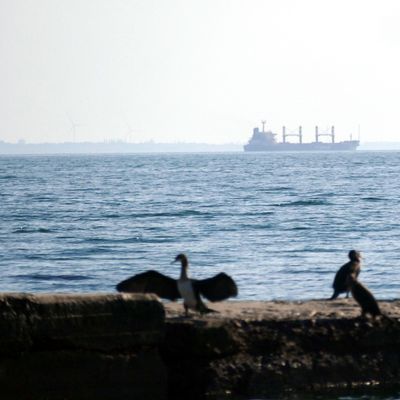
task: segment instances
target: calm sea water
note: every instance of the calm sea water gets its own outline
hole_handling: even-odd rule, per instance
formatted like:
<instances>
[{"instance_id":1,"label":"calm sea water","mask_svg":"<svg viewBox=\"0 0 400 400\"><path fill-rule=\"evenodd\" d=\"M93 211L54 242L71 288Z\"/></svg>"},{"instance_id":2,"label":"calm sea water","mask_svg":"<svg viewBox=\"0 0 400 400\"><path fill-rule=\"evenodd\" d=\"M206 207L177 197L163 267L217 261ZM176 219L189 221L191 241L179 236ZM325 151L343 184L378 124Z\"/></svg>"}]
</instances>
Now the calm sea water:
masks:
<instances>
[{"instance_id":1,"label":"calm sea water","mask_svg":"<svg viewBox=\"0 0 400 400\"><path fill-rule=\"evenodd\" d=\"M325 298L331 295L331 284L335 272L347 259L347 252L353 248L361 250L365 257L361 278L379 298L398 298L400 294L400 152L356 152L350 153L223 154L106 155L80 156L0 156L0 291L49 292L112 292L117 281L152 267L172 276L178 276L179 266L170 264L178 252L185 252L190 258L192 275L202 278L224 270L236 279L240 292L239 299L296 299ZM399 395L372 397L368 396L341 396L339 399L398 399Z\"/></svg>"},{"instance_id":2,"label":"calm sea water","mask_svg":"<svg viewBox=\"0 0 400 400\"><path fill-rule=\"evenodd\" d=\"M325 153L111 155L69 156L0 156L0 291L55 292L112 292L117 281L152 267L172 276L178 276L179 267L170 263L179 252L186 252L190 259L192 275L202 278L224 270L237 280L240 292L239 299L304 299L329 297L331 293L331 283L335 272L347 259L347 252L354 248L363 252L365 258L361 278L379 298L398 298L400 294L400 152L367 152Z\"/></svg>"}]
</instances>

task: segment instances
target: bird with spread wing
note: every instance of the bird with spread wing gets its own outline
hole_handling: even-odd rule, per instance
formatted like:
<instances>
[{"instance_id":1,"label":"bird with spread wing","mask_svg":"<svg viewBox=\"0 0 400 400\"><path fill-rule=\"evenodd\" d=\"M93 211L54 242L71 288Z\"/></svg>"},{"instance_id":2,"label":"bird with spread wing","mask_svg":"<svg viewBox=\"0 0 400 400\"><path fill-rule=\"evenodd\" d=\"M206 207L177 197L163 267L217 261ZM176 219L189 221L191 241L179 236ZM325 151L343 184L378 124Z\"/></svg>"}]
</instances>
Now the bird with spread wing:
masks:
<instances>
[{"instance_id":1,"label":"bird with spread wing","mask_svg":"<svg viewBox=\"0 0 400 400\"><path fill-rule=\"evenodd\" d=\"M188 316L189 309L196 311L202 314L216 311L207 307L203 302L201 296L212 302L222 301L228 298L237 296L238 292L237 286L233 279L228 275L222 272L210 278L199 280L189 278L189 264L187 256L181 253L177 255L174 262L181 262L181 271L179 279L174 279L159 272L151 270L141 273L120 282L116 287L117 291L121 292L140 293L153 293L162 298L174 301L175 300L182 298L186 316Z\"/></svg>"}]
</instances>

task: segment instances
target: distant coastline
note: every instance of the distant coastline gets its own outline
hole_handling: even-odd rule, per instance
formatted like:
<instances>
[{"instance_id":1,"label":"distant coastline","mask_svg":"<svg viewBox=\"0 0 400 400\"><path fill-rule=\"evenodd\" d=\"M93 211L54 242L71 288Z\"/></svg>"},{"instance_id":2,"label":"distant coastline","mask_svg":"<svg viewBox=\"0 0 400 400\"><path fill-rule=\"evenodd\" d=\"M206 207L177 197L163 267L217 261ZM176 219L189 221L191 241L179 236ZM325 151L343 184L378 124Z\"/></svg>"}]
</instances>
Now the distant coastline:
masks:
<instances>
[{"instance_id":1,"label":"distant coastline","mask_svg":"<svg viewBox=\"0 0 400 400\"><path fill-rule=\"evenodd\" d=\"M104 154L127 153L157 153L180 152L237 152L242 151L242 144L218 144L196 143L159 143L153 142L133 143L121 141L103 142L74 142L58 143L9 143L0 141L0 154L57 154Z\"/></svg>"},{"instance_id":2,"label":"distant coastline","mask_svg":"<svg viewBox=\"0 0 400 400\"><path fill-rule=\"evenodd\" d=\"M24 142L12 143L0 141L0 155L49 154L85 154L146 153L193 152L243 152L243 144L232 143L222 144L196 143L187 143L183 142L171 143L160 143L152 142L134 143L121 141L101 142L86 142L44 143L26 143ZM400 150L400 142L365 142L360 144L358 151L369 150L373 151L382 150Z\"/></svg>"}]
</instances>

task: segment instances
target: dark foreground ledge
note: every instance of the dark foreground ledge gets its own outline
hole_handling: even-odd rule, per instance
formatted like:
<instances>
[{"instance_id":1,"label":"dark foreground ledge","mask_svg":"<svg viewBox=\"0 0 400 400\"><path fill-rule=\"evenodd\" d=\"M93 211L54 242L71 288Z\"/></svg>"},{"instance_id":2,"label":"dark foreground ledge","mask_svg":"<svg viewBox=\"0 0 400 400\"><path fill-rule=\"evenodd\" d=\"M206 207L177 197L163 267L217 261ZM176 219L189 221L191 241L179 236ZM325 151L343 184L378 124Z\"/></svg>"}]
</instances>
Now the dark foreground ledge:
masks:
<instances>
[{"instance_id":1,"label":"dark foreground ledge","mask_svg":"<svg viewBox=\"0 0 400 400\"><path fill-rule=\"evenodd\" d=\"M184 387L184 376L190 374L190 385L201 388L197 391L220 398L231 394L249 398L281 398L283 394L298 393L342 393L348 395L351 390L396 390L400 382L400 324L397 319L400 315L400 301L382 302L380 307L391 319L366 320L358 318L360 310L351 298L335 301L319 300L296 302L272 301L268 302L234 302L212 305L220 313L186 322L181 316L181 305L167 304L167 329L163 359L169 361L168 367L170 379L176 379L169 388L178 388L180 393L189 393L191 387Z\"/></svg>"},{"instance_id":2,"label":"dark foreground ledge","mask_svg":"<svg viewBox=\"0 0 400 400\"><path fill-rule=\"evenodd\" d=\"M122 295L13 295L2 294L0 300L0 399L15 400L53 400L150 399L164 399L167 390L166 369L157 349L164 338L164 323L165 313L162 305L155 296L149 295L126 296Z\"/></svg>"},{"instance_id":3,"label":"dark foreground ledge","mask_svg":"<svg viewBox=\"0 0 400 400\"><path fill-rule=\"evenodd\" d=\"M382 310L393 319L358 320L359 309L352 300L289 302L231 302L211 305L220 312L203 317L183 318L181 304L166 304L165 308L153 295L44 295L4 294L0 296L0 371L1 399L72 399L180 399L229 398L239 395L243 398L281 396L285 393L326 392L344 389L378 387L382 389L395 389L400 381L400 301L382 302Z\"/></svg>"}]
</instances>

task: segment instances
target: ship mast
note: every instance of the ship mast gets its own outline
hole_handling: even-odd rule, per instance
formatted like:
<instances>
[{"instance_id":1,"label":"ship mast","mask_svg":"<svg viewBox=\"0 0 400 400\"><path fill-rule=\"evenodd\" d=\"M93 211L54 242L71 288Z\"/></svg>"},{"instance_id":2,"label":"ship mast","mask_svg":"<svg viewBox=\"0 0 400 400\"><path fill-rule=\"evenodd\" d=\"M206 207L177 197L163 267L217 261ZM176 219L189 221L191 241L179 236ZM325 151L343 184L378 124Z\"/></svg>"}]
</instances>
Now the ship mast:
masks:
<instances>
[{"instance_id":1,"label":"ship mast","mask_svg":"<svg viewBox=\"0 0 400 400\"><path fill-rule=\"evenodd\" d=\"M265 127L266 121L264 120L261 121L262 125L262 131L264 134L265 130Z\"/></svg>"}]
</instances>

